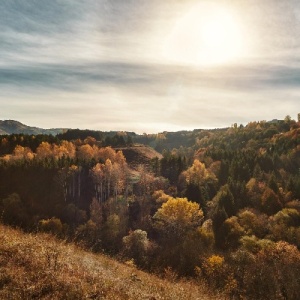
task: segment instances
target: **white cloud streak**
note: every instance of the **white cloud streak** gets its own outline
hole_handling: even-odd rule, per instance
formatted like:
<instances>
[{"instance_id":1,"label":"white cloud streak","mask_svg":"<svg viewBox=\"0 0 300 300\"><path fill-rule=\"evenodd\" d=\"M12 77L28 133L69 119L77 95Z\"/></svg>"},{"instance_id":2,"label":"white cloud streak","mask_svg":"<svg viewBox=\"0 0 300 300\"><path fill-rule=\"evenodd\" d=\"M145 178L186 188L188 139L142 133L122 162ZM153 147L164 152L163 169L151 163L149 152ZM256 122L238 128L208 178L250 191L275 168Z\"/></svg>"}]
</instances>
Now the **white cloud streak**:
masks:
<instances>
[{"instance_id":1,"label":"white cloud streak","mask_svg":"<svg viewBox=\"0 0 300 300\"><path fill-rule=\"evenodd\" d=\"M60 127L87 128L103 130L127 130L139 132L155 132L159 131L230 126L233 122L244 123L255 120L282 118L288 113L294 117L300 110L299 102L300 90L300 54L299 50L300 18L300 4L295 0L283 1L219 1L226 5L231 5L240 13L248 30L249 38L253 39L256 49L242 64L217 68L200 68L166 64L162 51L164 43L176 21L198 1L192 0L184 2L177 0L165 2L156 0L152 1L94 0L79 1L59 0L52 1L40 0L21 1L11 0L0 2L0 119L16 119L30 125L45 127Z\"/></svg>"}]
</instances>

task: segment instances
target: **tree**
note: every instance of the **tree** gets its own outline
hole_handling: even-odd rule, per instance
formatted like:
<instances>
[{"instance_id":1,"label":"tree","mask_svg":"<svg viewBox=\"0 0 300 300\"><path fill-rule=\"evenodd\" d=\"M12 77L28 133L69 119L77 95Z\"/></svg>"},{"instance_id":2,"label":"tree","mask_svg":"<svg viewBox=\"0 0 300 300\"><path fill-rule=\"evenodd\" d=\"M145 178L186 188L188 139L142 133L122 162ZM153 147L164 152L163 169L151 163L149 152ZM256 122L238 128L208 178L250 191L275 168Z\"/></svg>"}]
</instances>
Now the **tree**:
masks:
<instances>
[{"instance_id":1,"label":"tree","mask_svg":"<svg viewBox=\"0 0 300 300\"><path fill-rule=\"evenodd\" d=\"M225 245L227 249L230 248L237 248L239 245L239 240L244 233L244 229L241 226L238 221L238 217L237 219L236 215L225 220L224 225Z\"/></svg>"},{"instance_id":2,"label":"tree","mask_svg":"<svg viewBox=\"0 0 300 300\"><path fill-rule=\"evenodd\" d=\"M279 189L278 185L276 181L276 177L274 173L274 171L271 175L271 176L268 182L268 187L270 188L277 194L279 193Z\"/></svg>"},{"instance_id":3,"label":"tree","mask_svg":"<svg viewBox=\"0 0 300 300\"><path fill-rule=\"evenodd\" d=\"M239 224L244 228L245 234L250 236L255 235L256 237L263 238L268 232L268 216L264 214L262 214L257 211L249 209L244 209L238 213L238 220Z\"/></svg>"},{"instance_id":4,"label":"tree","mask_svg":"<svg viewBox=\"0 0 300 300\"><path fill-rule=\"evenodd\" d=\"M78 226L76 230L75 236L75 240L78 241L86 247L95 251L98 251L102 249L101 235L97 226L92 220L90 220L86 223Z\"/></svg>"},{"instance_id":5,"label":"tree","mask_svg":"<svg viewBox=\"0 0 300 300\"><path fill-rule=\"evenodd\" d=\"M191 167L183 173L185 177L187 184L194 184L198 186L199 186L206 182L207 181L217 181L217 179L215 175L210 169L206 169L205 164L196 159Z\"/></svg>"},{"instance_id":6,"label":"tree","mask_svg":"<svg viewBox=\"0 0 300 300\"><path fill-rule=\"evenodd\" d=\"M102 202L102 201L106 200L104 196L105 192L105 183L104 168L104 164L98 163L92 168L91 172L91 176L93 180L95 187L95 195L97 200Z\"/></svg>"},{"instance_id":7,"label":"tree","mask_svg":"<svg viewBox=\"0 0 300 300\"><path fill-rule=\"evenodd\" d=\"M26 159L30 160L34 158L34 154L32 153L31 149L27 147L23 147L19 145L17 145L14 150L13 153L13 157L16 159Z\"/></svg>"},{"instance_id":8,"label":"tree","mask_svg":"<svg viewBox=\"0 0 300 300\"><path fill-rule=\"evenodd\" d=\"M13 193L6 198L2 200L2 211L0 211L1 214L4 222L11 225L20 226L24 226L24 227L28 225L29 217L24 204L21 199L19 195L15 193ZM1 206L0 204L0 208L1 210Z\"/></svg>"},{"instance_id":9,"label":"tree","mask_svg":"<svg viewBox=\"0 0 300 300\"><path fill-rule=\"evenodd\" d=\"M228 274L228 269L227 271L225 260L223 256L216 255L212 255L203 261L201 268L204 276L207 281L209 285L214 287L214 289L220 289L224 288L225 285L227 280Z\"/></svg>"},{"instance_id":10,"label":"tree","mask_svg":"<svg viewBox=\"0 0 300 300\"><path fill-rule=\"evenodd\" d=\"M89 144L85 144L85 145L80 146L77 153L77 156L79 160L85 161L87 162L93 159L95 155L94 150Z\"/></svg>"},{"instance_id":11,"label":"tree","mask_svg":"<svg viewBox=\"0 0 300 300\"><path fill-rule=\"evenodd\" d=\"M115 161L116 153L111 147L106 147L98 149L97 154L97 159L103 161L101 162L105 162L108 159L112 160L110 161Z\"/></svg>"},{"instance_id":12,"label":"tree","mask_svg":"<svg viewBox=\"0 0 300 300\"><path fill-rule=\"evenodd\" d=\"M220 207L223 207L228 217L230 217L234 215L236 211L236 208L234 198L229 187L229 185L225 185L221 187L217 194L213 199L212 202L216 205Z\"/></svg>"},{"instance_id":13,"label":"tree","mask_svg":"<svg viewBox=\"0 0 300 300\"><path fill-rule=\"evenodd\" d=\"M74 159L76 155L76 150L75 145L71 142L65 141L63 141L59 144L61 145L54 145L53 147L53 151L55 158L59 159L63 157L68 157L72 159Z\"/></svg>"},{"instance_id":14,"label":"tree","mask_svg":"<svg viewBox=\"0 0 300 300\"><path fill-rule=\"evenodd\" d=\"M271 237L273 240L280 241L286 241L299 247L300 243L300 213L298 210L291 208L284 208L275 215L270 217L270 221Z\"/></svg>"},{"instance_id":15,"label":"tree","mask_svg":"<svg viewBox=\"0 0 300 300\"><path fill-rule=\"evenodd\" d=\"M272 215L276 213L281 209L282 205L280 202L278 195L270 188L267 187L264 192L261 199L261 203L262 209L266 214L271 215Z\"/></svg>"},{"instance_id":16,"label":"tree","mask_svg":"<svg viewBox=\"0 0 300 300\"><path fill-rule=\"evenodd\" d=\"M102 208L98 201L97 201L94 197L90 206L90 217L91 221L92 221L96 224L98 228L100 228L103 222L103 215Z\"/></svg>"},{"instance_id":17,"label":"tree","mask_svg":"<svg viewBox=\"0 0 300 300\"><path fill-rule=\"evenodd\" d=\"M215 241L215 245L219 248L224 248L225 246L225 240L224 223L228 217L228 216L224 208L224 207L216 205L210 212L210 216L212 220L213 224L213 229Z\"/></svg>"},{"instance_id":18,"label":"tree","mask_svg":"<svg viewBox=\"0 0 300 300\"><path fill-rule=\"evenodd\" d=\"M284 119L285 124L286 123L290 123L291 121L292 120L290 115L286 115Z\"/></svg>"},{"instance_id":19,"label":"tree","mask_svg":"<svg viewBox=\"0 0 300 300\"><path fill-rule=\"evenodd\" d=\"M52 146L47 142L42 142L38 147L36 150L37 158L42 159L51 157L53 155Z\"/></svg>"},{"instance_id":20,"label":"tree","mask_svg":"<svg viewBox=\"0 0 300 300\"><path fill-rule=\"evenodd\" d=\"M122 234L126 228L122 227L121 221L120 217L116 214L113 214L109 215L103 229L103 245L108 251L112 252L116 252L121 248L122 238L121 239Z\"/></svg>"},{"instance_id":21,"label":"tree","mask_svg":"<svg viewBox=\"0 0 300 300\"><path fill-rule=\"evenodd\" d=\"M246 271L242 279L239 278L242 293L243 298L252 299L299 299L300 297L299 281L300 265L300 255L299 251L296 247L285 242L280 241L276 243L268 243L258 251L253 260L244 263ZM236 273L242 264L238 264L235 268L234 272Z\"/></svg>"},{"instance_id":22,"label":"tree","mask_svg":"<svg viewBox=\"0 0 300 300\"><path fill-rule=\"evenodd\" d=\"M181 178L184 182L185 188L185 195L191 200L200 203L201 207L205 208L206 203L210 197L211 198L217 182L217 179L215 175L211 170L206 168L205 164L196 159L191 167L182 173Z\"/></svg>"},{"instance_id":23,"label":"tree","mask_svg":"<svg viewBox=\"0 0 300 300\"><path fill-rule=\"evenodd\" d=\"M104 174L106 185L107 190L106 197L109 198L111 190L111 185L112 169L112 163L110 159L108 159L105 161L104 170Z\"/></svg>"},{"instance_id":24,"label":"tree","mask_svg":"<svg viewBox=\"0 0 300 300\"><path fill-rule=\"evenodd\" d=\"M196 265L197 265L202 246L202 242L203 232L197 231L203 220L203 213L198 203L189 202L186 198L175 198L169 197L168 201L162 204L154 216L154 225L159 235L159 240L161 248L159 259L160 267L170 267L182 274L192 274Z\"/></svg>"},{"instance_id":25,"label":"tree","mask_svg":"<svg viewBox=\"0 0 300 300\"><path fill-rule=\"evenodd\" d=\"M80 168L75 165L70 165L72 166L63 167L58 173L56 179L56 181L61 190L59 191L62 192L65 203L68 199L68 196L74 200L75 200L76 192L76 176L77 174L80 179ZM78 199L80 196L80 184L78 184L77 189L77 193Z\"/></svg>"},{"instance_id":26,"label":"tree","mask_svg":"<svg viewBox=\"0 0 300 300\"><path fill-rule=\"evenodd\" d=\"M172 235L176 237L180 237L190 229L194 229L201 225L203 218L203 213L198 203L190 202L185 198L174 198L170 197L168 201L162 204L162 207L158 209L158 210L154 216L156 227L166 235Z\"/></svg>"},{"instance_id":27,"label":"tree","mask_svg":"<svg viewBox=\"0 0 300 300\"><path fill-rule=\"evenodd\" d=\"M260 208L260 201L263 191L265 187L265 184L259 181L255 178L252 178L247 182L246 187L246 194L252 207L256 208Z\"/></svg>"},{"instance_id":28,"label":"tree","mask_svg":"<svg viewBox=\"0 0 300 300\"><path fill-rule=\"evenodd\" d=\"M118 196L125 188L126 182L126 173L125 164L122 163L122 160L119 164L119 162L114 162L112 166L111 176L112 180L113 193L115 198L116 200Z\"/></svg>"},{"instance_id":29,"label":"tree","mask_svg":"<svg viewBox=\"0 0 300 300\"><path fill-rule=\"evenodd\" d=\"M142 266L146 264L147 262L147 252L150 243L147 236L147 232L139 229L136 229L138 230L128 232L130 233L122 239L124 247L125 253L127 256L133 258L135 262L138 266Z\"/></svg>"}]
</instances>

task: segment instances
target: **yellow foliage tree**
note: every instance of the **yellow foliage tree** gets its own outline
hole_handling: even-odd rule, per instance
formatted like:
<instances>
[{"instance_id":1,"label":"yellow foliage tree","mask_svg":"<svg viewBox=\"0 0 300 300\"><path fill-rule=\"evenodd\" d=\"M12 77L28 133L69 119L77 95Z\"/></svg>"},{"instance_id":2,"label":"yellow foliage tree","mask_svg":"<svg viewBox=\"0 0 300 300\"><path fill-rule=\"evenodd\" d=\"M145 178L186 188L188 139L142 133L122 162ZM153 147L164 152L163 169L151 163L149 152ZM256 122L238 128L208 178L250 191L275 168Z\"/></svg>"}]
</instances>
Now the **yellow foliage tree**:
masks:
<instances>
[{"instance_id":1,"label":"yellow foliage tree","mask_svg":"<svg viewBox=\"0 0 300 300\"><path fill-rule=\"evenodd\" d=\"M94 154L94 149L88 144L84 144L86 145L83 145L78 148L77 157L81 160L89 161L94 158L95 152Z\"/></svg>"},{"instance_id":2,"label":"yellow foliage tree","mask_svg":"<svg viewBox=\"0 0 300 300\"><path fill-rule=\"evenodd\" d=\"M36 151L37 158L42 159L49 157L51 157L53 155L52 146L47 142L42 142L38 147Z\"/></svg>"},{"instance_id":3,"label":"yellow foliage tree","mask_svg":"<svg viewBox=\"0 0 300 300\"><path fill-rule=\"evenodd\" d=\"M161 259L160 266L166 267L170 267L182 274L189 274L193 273L199 259L199 254L203 248L202 232L198 230L203 220L203 213L198 203L191 202L184 198L172 198L170 195L167 202L163 203L154 216L154 224L160 236L159 240L161 248Z\"/></svg>"},{"instance_id":4,"label":"yellow foliage tree","mask_svg":"<svg viewBox=\"0 0 300 300\"><path fill-rule=\"evenodd\" d=\"M196 186L198 186L209 180L213 181L217 181L217 179L215 175L211 170L207 169L206 170L205 164L196 159L195 159L193 164L187 171L183 172L183 177L184 175L187 184L193 184Z\"/></svg>"},{"instance_id":5,"label":"yellow foliage tree","mask_svg":"<svg viewBox=\"0 0 300 300\"><path fill-rule=\"evenodd\" d=\"M162 204L162 207L158 210L154 216L154 219L156 223L156 227L164 231L176 233L176 232L180 234L190 229L197 228L201 223L203 219L203 213L198 203L191 202L184 198L177 198L169 197L168 201Z\"/></svg>"}]
</instances>

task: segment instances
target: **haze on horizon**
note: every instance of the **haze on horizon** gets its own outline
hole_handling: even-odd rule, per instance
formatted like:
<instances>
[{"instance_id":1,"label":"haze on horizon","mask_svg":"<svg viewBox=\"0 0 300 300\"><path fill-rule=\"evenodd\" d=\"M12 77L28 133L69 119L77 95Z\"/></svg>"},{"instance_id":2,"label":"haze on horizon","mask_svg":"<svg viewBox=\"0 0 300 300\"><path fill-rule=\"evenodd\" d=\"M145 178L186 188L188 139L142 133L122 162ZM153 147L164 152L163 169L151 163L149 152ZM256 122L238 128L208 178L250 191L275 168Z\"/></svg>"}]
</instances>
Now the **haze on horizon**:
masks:
<instances>
[{"instance_id":1,"label":"haze on horizon","mask_svg":"<svg viewBox=\"0 0 300 300\"><path fill-rule=\"evenodd\" d=\"M31 0L25 1L12 0L0 2L0 119L14 119L31 126L47 128L59 127L72 128L85 128L103 130L120 130L153 133L169 130L227 127L233 123L244 124L250 121L259 120L283 119L287 115L296 116L300 111L300 2L296 0L279 1L275 0L221 0L217 1L175 0L162 1L106 0Z\"/></svg>"}]
</instances>

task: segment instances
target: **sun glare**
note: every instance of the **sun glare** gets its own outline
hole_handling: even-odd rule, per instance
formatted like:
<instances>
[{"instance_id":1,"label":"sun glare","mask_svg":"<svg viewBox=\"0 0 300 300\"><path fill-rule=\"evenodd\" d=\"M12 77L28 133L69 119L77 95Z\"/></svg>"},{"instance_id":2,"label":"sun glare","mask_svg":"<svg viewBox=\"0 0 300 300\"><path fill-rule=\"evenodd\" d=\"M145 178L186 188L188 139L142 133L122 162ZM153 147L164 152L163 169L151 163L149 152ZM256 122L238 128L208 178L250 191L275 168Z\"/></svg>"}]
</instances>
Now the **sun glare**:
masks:
<instances>
[{"instance_id":1,"label":"sun glare","mask_svg":"<svg viewBox=\"0 0 300 300\"><path fill-rule=\"evenodd\" d=\"M228 63L239 60L245 54L245 43L242 31L241 23L232 11L228 9L222 8L218 6L208 4L195 7L190 11L181 19L177 23L166 42L164 52L165 58L172 61L176 61L180 63L198 65L216 65Z\"/></svg>"}]
</instances>

